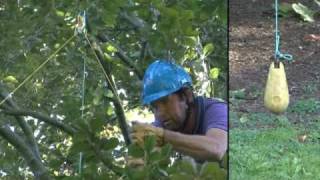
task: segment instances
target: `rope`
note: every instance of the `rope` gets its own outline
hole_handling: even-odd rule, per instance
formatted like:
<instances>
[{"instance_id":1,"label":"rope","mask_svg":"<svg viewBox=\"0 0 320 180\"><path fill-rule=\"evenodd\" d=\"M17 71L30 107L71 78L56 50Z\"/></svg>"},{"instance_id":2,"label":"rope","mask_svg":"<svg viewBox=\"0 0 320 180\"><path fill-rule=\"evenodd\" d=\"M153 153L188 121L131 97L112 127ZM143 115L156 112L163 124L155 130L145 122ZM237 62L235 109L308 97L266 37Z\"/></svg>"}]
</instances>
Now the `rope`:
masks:
<instances>
[{"instance_id":1,"label":"rope","mask_svg":"<svg viewBox=\"0 0 320 180\"><path fill-rule=\"evenodd\" d=\"M119 97L116 90L113 86L111 80L111 79L108 75L103 67L103 66L99 60L99 58L95 51L93 46L87 36L87 34L85 34L85 37L90 47L93 51L96 59L98 61L99 65L103 72L110 86L116 97L121 105L122 105Z\"/></svg>"},{"instance_id":2,"label":"rope","mask_svg":"<svg viewBox=\"0 0 320 180\"><path fill-rule=\"evenodd\" d=\"M82 170L82 164L83 154L84 153L80 152L79 157L79 166L78 171L80 176L81 176Z\"/></svg>"},{"instance_id":3,"label":"rope","mask_svg":"<svg viewBox=\"0 0 320 180\"><path fill-rule=\"evenodd\" d=\"M87 73L86 70L86 65L85 58L83 58L83 72L82 87L82 91L81 100L82 98L81 107L81 118L83 119L84 112L85 96L85 81Z\"/></svg>"},{"instance_id":4,"label":"rope","mask_svg":"<svg viewBox=\"0 0 320 180\"><path fill-rule=\"evenodd\" d=\"M110 85L110 86L114 92L118 99L120 98L118 96L116 90L113 86L110 78L107 74L103 66L99 60L99 59L87 35L86 24L87 26L86 14L84 10L81 14L80 12L79 15L77 17L77 22L75 30L75 34L77 35L79 34L83 34L90 47L93 51L96 58L107 80ZM84 92L85 76L85 61L84 64L84 70L83 85L83 90ZM84 99L82 99L82 108L84 105ZM83 107L82 109L82 116L83 114ZM82 94L82 97L84 97L84 94ZM119 101L120 103L122 102L120 101Z\"/></svg>"},{"instance_id":5,"label":"rope","mask_svg":"<svg viewBox=\"0 0 320 180\"><path fill-rule=\"evenodd\" d=\"M0 106L8 99L20 88L28 81L30 80L32 76L36 73L47 63L63 48L76 36L74 35L72 36L61 46L52 54L49 56L47 60L46 60L39 66L29 75L11 92L0 102Z\"/></svg>"},{"instance_id":6,"label":"rope","mask_svg":"<svg viewBox=\"0 0 320 180\"><path fill-rule=\"evenodd\" d=\"M290 61L294 58L293 57L291 54L281 53L280 48L280 33L278 25L279 20L278 19L278 0L275 0L275 59L276 61L281 60L285 60Z\"/></svg>"},{"instance_id":7,"label":"rope","mask_svg":"<svg viewBox=\"0 0 320 180\"><path fill-rule=\"evenodd\" d=\"M86 18L86 12L84 11L79 13L76 20L77 20L74 33L76 35L82 35L86 36L87 35L87 31L86 26L87 25ZM82 120L84 119L85 99L85 89L86 71L86 65L85 58L83 58L83 74L81 92L81 116ZM79 163L78 172L81 177L82 171L82 164L83 152L80 152L79 155Z\"/></svg>"}]
</instances>

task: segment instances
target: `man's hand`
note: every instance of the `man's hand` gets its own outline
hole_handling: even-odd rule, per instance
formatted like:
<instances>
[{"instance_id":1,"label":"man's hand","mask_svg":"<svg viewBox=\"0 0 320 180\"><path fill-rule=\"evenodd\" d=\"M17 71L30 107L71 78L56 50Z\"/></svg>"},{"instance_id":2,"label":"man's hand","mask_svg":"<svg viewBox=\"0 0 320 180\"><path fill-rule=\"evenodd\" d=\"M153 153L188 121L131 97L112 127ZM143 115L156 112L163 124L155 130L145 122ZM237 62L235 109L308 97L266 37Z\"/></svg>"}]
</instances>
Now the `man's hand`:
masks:
<instances>
[{"instance_id":1,"label":"man's hand","mask_svg":"<svg viewBox=\"0 0 320 180\"><path fill-rule=\"evenodd\" d=\"M158 146L162 146L164 143L164 131L162 128L154 127L154 126L149 124L135 123L134 125L133 123L131 137L133 141L133 143L137 143L139 146L143 147L145 138L147 136L153 135L156 137L157 145Z\"/></svg>"},{"instance_id":2,"label":"man's hand","mask_svg":"<svg viewBox=\"0 0 320 180\"><path fill-rule=\"evenodd\" d=\"M127 165L132 168L142 169L145 164L145 163L143 159L144 158L135 158L131 156L128 156L126 159Z\"/></svg>"}]
</instances>

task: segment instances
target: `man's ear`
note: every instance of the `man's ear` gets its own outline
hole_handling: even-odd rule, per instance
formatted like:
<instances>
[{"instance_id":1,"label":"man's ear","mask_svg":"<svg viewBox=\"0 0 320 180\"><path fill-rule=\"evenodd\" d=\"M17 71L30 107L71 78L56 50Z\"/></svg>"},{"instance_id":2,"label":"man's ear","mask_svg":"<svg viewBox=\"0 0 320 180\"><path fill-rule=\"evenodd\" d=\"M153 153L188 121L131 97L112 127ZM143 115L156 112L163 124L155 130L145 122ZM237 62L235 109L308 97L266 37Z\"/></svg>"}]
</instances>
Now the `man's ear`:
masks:
<instances>
[{"instance_id":1,"label":"man's ear","mask_svg":"<svg viewBox=\"0 0 320 180\"><path fill-rule=\"evenodd\" d=\"M183 93L185 97L183 98L186 98L188 104L193 104L194 102L194 98L192 89L188 88L187 88L183 89L183 91L185 93Z\"/></svg>"}]
</instances>

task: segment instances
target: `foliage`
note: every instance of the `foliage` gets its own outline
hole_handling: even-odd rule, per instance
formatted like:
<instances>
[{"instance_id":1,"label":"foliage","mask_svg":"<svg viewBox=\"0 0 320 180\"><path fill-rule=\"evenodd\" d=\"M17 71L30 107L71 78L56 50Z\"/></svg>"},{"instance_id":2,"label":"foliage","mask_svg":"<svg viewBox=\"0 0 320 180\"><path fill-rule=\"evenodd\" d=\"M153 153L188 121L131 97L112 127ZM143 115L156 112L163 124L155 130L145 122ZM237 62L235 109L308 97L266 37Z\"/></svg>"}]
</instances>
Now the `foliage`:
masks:
<instances>
[{"instance_id":1,"label":"foliage","mask_svg":"<svg viewBox=\"0 0 320 180\"><path fill-rule=\"evenodd\" d=\"M76 36L28 81L13 94L13 98L0 107L0 176L4 178L21 179L31 179L40 168L44 174L48 174L56 179L70 179L77 178L81 175L84 179L118 178L126 166L124 159L127 149L124 142L125 122L129 120L123 115L128 111L135 109L140 105L140 96L141 78L146 67L156 58L168 58L184 66L191 74L194 81L196 92L226 98L227 57L226 2L221 0L192 1L194 0L172 1L146 0L129 1L125 0L113 1L17 1L13 2L4 0L0 4L0 30L2 38L0 40L0 101L20 83L74 34L75 19L79 12L85 9L88 19L88 36L98 56L98 60L90 45L82 35ZM23 147L31 152L39 164L31 164L25 159L29 157L23 151ZM109 78L110 82L106 78L97 60L101 63ZM14 141L8 141L10 137L19 139L20 145ZM82 71L86 62L86 72ZM83 158L80 165L80 153ZM84 73L86 78L82 85ZM7 137L3 132L9 132Z\"/></svg>"},{"instance_id":2,"label":"foliage","mask_svg":"<svg viewBox=\"0 0 320 180\"><path fill-rule=\"evenodd\" d=\"M156 141L154 137L148 136L143 148L136 145L131 145L129 148L128 154L136 158L140 158L144 160L145 164L141 167L133 169L127 167L126 172L125 179L172 179L176 180L185 179L226 179L226 170L220 167L219 163L209 162L202 164L197 163L191 159L187 159L177 160L170 162L171 146L167 144L161 149L155 147Z\"/></svg>"},{"instance_id":3,"label":"foliage","mask_svg":"<svg viewBox=\"0 0 320 180\"><path fill-rule=\"evenodd\" d=\"M293 3L291 4L289 3L284 2L279 5L279 12L281 16L287 17L291 16L296 15L301 19L304 21L309 22L314 22L314 16L316 15L317 11L313 10L309 7L304 5L301 3ZM314 0L315 4L319 5L319 2Z\"/></svg>"},{"instance_id":4,"label":"foliage","mask_svg":"<svg viewBox=\"0 0 320 180\"><path fill-rule=\"evenodd\" d=\"M302 17L304 21L310 22L314 22L314 18L313 17L315 13L315 12L312 11L307 7L300 3L295 3L291 5L293 6L292 7L294 11Z\"/></svg>"}]
</instances>

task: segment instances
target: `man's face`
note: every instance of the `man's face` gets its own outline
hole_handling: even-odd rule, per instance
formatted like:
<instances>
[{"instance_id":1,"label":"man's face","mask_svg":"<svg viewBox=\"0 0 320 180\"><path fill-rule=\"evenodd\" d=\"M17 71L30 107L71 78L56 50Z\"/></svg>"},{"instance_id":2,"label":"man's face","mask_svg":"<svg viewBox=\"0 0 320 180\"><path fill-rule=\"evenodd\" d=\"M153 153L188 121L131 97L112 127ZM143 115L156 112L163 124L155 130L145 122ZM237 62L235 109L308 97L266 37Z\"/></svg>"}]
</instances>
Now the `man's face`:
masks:
<instances>
[{"instance_id":1,"label":"man's face","mask_svg":"<svg viewBox=\"0 0 320 180\"><path fill-rule=\"evenodd\" d=\"M176 94L172 94L164 97L151 103L152 110L154 114L156 119L162 122L163 126L165 129L174 130L174 131L178 130L182 127L183 123L186 119L186 112L188 107L185 98L183 98Z\"/></svg>"}]
</instances>

